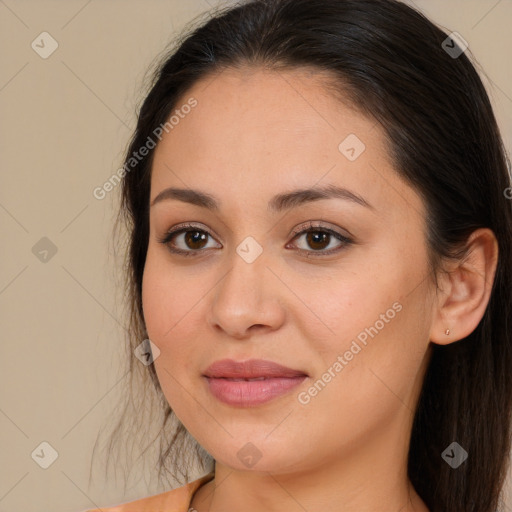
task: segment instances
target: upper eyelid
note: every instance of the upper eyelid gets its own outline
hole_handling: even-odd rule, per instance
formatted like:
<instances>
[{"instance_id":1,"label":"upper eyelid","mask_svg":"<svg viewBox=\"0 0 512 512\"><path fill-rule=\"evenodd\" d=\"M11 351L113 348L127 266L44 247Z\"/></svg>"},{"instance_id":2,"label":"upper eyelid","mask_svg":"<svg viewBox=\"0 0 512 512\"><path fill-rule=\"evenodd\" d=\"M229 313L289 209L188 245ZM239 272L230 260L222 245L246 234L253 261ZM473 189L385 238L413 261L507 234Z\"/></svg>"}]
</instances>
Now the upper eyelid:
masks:
<instances>
[{"instance_id":1,"label":"upper eyelid","mask_svg":"<svg viewBox=\"0 0 512 512\"><path fill-rule=\"evenodd\" d=\"M354 236L346 229L338 227L332 227L329 223L325 223L328 225L321 224L317 225L318 221L307 221L294 228L290 234L290 236L294 236L301 233L305 231L311 231L315 229L322 230L336 234L347 239L354 239ZM339 232L340 229L348 234L345 235Z\"/></svg>"},{"instance_id":2,"label":"upper eyelid","mask_svg":"<svg viewBox=\"0 0 512 512\"><path fill-rule=\"evenodd\" d=\"M197 226L194 222L189 223L181 223L168 230L164 234L164 238L170 234L175 235L179 233L185 232L189 230L196 229L208 233L209 235L217 237L216 233L210 229L204 227L199 222Z\"/></svg>"},{"instance_id":3,"label":"upper eyelid","mask_svg":"<svg viewBox=\"0 0 512 512\"><path fill-rule=\"evenodd\" d=\"M344 229L347 233L347 235L338 232L339 228L335 228L328 225L316 224L320 221L307 221L300 224L290 232L289 236L294 236L308 230L317 229L323 229L327 231L331 231L346 238L352 238L353 236L348 230ZM186 222L178 224L165 232L164 236L171 234L175 234L191 229L196 229L204 231L213 236L217 237L216 233L209 228L203 227L203 223L196 223L192 222L188 223Z\"/></svg>"}]
</instances>

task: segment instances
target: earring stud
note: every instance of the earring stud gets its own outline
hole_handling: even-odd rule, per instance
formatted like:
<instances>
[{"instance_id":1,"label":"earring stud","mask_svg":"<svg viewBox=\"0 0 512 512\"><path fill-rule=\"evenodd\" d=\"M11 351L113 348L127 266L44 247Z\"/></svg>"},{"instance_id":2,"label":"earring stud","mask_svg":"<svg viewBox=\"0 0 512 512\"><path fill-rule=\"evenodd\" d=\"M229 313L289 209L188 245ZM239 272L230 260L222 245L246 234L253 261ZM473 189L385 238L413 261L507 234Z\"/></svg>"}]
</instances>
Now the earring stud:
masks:
<instances>
[{"instance_id":1,"label":"earring stud","mask_svg":"<svg viewBox=\"0 0 512 512\"><path fill-rule=\"evenodd\" d=\"M445 334L445 335L449 335L450 333L450 329L446 329Z\"/></svg>"}]
</instances>

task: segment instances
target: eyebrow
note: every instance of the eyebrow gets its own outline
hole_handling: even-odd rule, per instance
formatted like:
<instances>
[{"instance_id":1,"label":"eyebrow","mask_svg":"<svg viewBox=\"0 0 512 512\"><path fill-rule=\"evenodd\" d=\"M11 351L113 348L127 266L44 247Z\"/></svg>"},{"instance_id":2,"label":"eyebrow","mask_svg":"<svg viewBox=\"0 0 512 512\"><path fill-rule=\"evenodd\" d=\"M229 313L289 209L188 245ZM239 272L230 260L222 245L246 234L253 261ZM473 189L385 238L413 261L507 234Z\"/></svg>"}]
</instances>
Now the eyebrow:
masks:
<instances>
[{"instance_id":1,"label":"eyebrow","mask_svg":"<svg viewBox=\"0 0 512 512\"><path fill-rule=\"evenodd\" d=\"M325 199L335 198L350 201L370 209L376 210L369 202L359 195L345 188L330 184L326 186L294 190L290 192L275 195L268 203L268 210L273 213L277 213L294 208L298 207L309 202ZM167 200L176 200L202 207L212 211L220 211L220 203L214 196L198 190L185 188L175 188L171 187L163 190L152 200L151 207L160 202Z\"/></svg>"}]
</instances>

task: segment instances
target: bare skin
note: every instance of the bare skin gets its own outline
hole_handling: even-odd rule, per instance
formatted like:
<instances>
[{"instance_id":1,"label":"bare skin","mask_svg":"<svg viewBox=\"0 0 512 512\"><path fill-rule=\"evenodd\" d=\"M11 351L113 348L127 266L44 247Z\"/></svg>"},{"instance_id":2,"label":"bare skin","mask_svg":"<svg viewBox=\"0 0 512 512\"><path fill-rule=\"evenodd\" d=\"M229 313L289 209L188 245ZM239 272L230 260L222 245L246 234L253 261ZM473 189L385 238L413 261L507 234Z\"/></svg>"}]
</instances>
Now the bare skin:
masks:
<instances>
[{"instance_id":1,"label":"bare skin","mask_svg":"<svg viewBox=\"0 0 512 512\"><path fill-rule=\"evenodd\" d=\"M381 126L338 101L326 91L318 77L303 70L283 73L250 68L227 71L196 84L182 99L197 98L197 106L166 134L156 148L152 171L151 202L167 187L196 189L215 197L221 205L216 211L174 199L159 200L150 209L150 237L143 282L143 307L149 337L161 352L154 364L166 399L187 430L216 460L215 479L197 490L190 505L199 512L241 511L246 512L429 512L407 477L407 455L412 422L432 343L446 344L459 340L474 330L485 311L495 270L497 246L493 233L483 229L473 234L471 257L439 277L441 289L437 293L428 264L425 231L425 208L419 194L399 177L388 155ZM214 361L226 358L241 360L261 357L307 373L309 377L294 390L256 407L242 408L222 403L210 393L202 373ZM350 190L370 206L344 198L319 199L276 213L266 208L273 195L330 184ZM160 241L171 228L187 221L206 234L203 245L188 243L183 232L166 244ZM249 264L235 249L249 236L261 246L263 252ZM347 244L328 234L323 245L317 240L327 227L352 241ZM250 467L239 454L239 449L252 450L259 460ZM303 232L303 224L313 220L316 242ZM353 356L347 353L366 332L367 340ZM347 147L338 145L353 133L365 146L364 150L353 137ZM317 393L309 391L320 378L326 384ZM171 247L196 254L188 257L172 252ZM343 359L342 371L333 368L340 355ZM302 234L290 236L299 227Z\"/></svg>"}]
</instances>

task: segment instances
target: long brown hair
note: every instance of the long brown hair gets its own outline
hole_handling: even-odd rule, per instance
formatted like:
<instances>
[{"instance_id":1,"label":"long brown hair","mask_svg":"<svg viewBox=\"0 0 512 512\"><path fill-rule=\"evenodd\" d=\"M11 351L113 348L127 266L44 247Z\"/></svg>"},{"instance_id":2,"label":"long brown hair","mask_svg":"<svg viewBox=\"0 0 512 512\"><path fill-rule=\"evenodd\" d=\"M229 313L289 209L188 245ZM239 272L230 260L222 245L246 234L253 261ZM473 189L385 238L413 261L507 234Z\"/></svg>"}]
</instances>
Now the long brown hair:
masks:
<instances>
[{"instance_id":1,"label":"long brown hair","mask_svg":"<svg viewBox=\"0 0 512 512\"><path fill-rule=\"evenodd\" d=\"M443 259L463 256L467 236L480 226L492 229L499 243L499 260L491 297L483 319L469 337L446 346L434 345L416 410L409 448L408 474L416 490L432 512L495 512L508 467L512 386L512 332L510 321L512 306L512 209L505 193L510 184L506 153L486 90L466 50L456 55L448 49L458 49L453 39L416 10L396 0L254 0L220 10L188 34L163 58L140 110L136 129L126 154L119 217L127 231L126 249L127 299L131 314L127 350L130 384L122 415L110 439L109 450L116 445L124 450L146 424L158 424L154 439L144 433L141 445L148 447L157 441L158 475L170 475L177 481L187 480L194 463L211 470L214 460L191 437L173 413L162 393L153 364L145 367L133 355L134 349L147 337L142 308L141 287L149 234L149 198L153 149L135 162L133 154L155 137L155 128L164 125L195 82L223 69L247 64L276 70L310 67L330 73L329 91L353 103L360 112L377 120L386 132L388 148L398 174L420 193L426 204L430 261L433 271L440 271ZM440 455L455 440L470 454L465 463L453 470ZM157 423L150 414L160 414Z\"/></svg>"}]
</instances>

